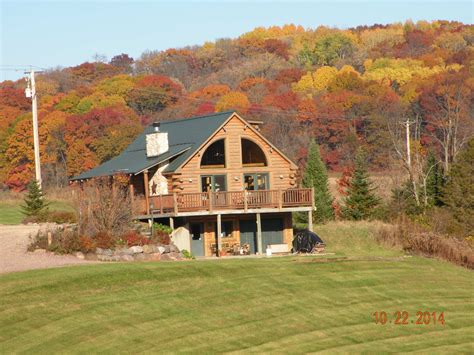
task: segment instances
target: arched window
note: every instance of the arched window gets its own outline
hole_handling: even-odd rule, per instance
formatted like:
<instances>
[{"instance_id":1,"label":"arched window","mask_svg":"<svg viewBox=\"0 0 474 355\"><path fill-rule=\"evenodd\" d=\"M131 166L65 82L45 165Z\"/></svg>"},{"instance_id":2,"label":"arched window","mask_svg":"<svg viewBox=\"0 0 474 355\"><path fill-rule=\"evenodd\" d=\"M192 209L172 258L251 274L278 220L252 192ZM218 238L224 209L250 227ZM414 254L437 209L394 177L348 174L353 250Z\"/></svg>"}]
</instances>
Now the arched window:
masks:
<instances>
[{"instance_id":1,"label":"arched window","mask_svg":"<svg viewBox=\"0 0 474 355\"><path fill-rule=\"evenodd\" d=\"M212 168L225 168L225 143L224 139L220 139L209 146L204 153L201 160L201 167Z\"/></svg>"},{"instance_id":2,"label":"arched window","mask_svg":"<svg viewBox=\"0 0 474 355\"><path fill-rule=\"evenodd\" d=\"M243 138L242 137L241 142L242 162L243 166L257 166L255 167L263 166L267 166L267 162L265 154L261 148L257 144L250 140Z\"/></svg>"}]
</instances>

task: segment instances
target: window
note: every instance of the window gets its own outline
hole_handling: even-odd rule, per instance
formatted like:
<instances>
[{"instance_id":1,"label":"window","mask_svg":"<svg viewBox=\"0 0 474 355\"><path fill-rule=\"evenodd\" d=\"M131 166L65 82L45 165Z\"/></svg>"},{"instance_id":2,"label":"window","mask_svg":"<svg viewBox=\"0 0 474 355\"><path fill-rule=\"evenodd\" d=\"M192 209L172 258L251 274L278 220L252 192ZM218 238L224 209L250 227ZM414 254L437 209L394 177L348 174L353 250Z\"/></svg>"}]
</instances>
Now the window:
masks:
<instances>
[{"instance_id":1,"label":"window","mask_svg":"<svg viewBox=\"0 0 474 355\"><path fill-rule=\"evenodd\" d=\"M225 168L225 139L220 139L209 146L204 153L201 160L201 167L208 168Z\"/></svg>"},{"instance_id":2,"label":"window","mask_svg":"<svg viewBox=\"0 0 474 355\"><path fill-rule=\"evenodd\" d=\"M261 173L256 173L252 174L244 174L244 186L245 190L268 190L269 188L269 175L264 173L260 174Z\"/></svg>"},{"instance_id":3,"label":"window","mask_svg":"<svg viewBox=\"0 0 474 355\"><path fill-rule=\"evenodd\" d=\"M224 175L205 175L201 176L201 191L203 192L207 192L211 191L213 192L226 191L226 176Z\"/></svg>"},{"instance_id":4,"label":"window","mask_svg":"<svg viewBox=\"0 0 474 355\"><path fill-rule=\"evenodd\" d=\"M230 238L232 237L233 227L233 222L231 221L222 221L221 226L221 237L224 238ZM217 222L215 225L215 234L217 237Z\"/></svg>"},{"instance_id":5,"label":"window","mask_svg":"<svg viewBox=\"0 0 474 355\"><path fill-rule=\"evenodd\" d=\"M265 154L261 148L257 144L250 140L242 138L241 142L242 162L243 166L267 166L267 162Z\"/></svg>"}]
</instances>

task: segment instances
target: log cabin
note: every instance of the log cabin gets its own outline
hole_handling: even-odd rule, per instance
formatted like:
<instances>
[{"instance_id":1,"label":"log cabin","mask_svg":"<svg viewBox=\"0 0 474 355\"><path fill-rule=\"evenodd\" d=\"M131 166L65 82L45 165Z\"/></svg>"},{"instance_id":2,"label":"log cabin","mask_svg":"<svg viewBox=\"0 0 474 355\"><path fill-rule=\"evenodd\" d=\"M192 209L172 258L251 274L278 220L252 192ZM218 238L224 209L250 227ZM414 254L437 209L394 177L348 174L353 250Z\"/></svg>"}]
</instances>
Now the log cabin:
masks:
<instances>
[{"instance_id":1,"label":"log cabin","mask_svg":"<svg viewBox=\"0 0 474 355\"><path fill-rule=\"evenodd\" d=\"M228 255L237 249L241 253L262 254L270 246L277 250L289 250L293 237L292 212L306 212L311 222L314 205L314 191L297 187L298 167L266 138L261 133L259 128L260 122L247 121L235 112L231 111L203 116L151 124L118 156L70 180L81 183L94 178L119 174L128 176L131 200L135 207L136 219L161 222L170 225L174 230L172 240L181 249L186 249L196 256Z\"/></svg>"}]
</instances>

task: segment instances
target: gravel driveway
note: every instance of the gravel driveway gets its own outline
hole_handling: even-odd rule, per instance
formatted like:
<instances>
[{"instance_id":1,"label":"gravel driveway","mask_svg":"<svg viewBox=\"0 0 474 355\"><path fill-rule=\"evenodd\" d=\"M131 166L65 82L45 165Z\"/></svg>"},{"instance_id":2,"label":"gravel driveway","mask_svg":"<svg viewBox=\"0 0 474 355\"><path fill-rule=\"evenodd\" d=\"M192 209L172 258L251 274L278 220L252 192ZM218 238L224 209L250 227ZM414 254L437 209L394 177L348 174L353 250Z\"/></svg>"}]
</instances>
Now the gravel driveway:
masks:
<instances>
[{"instance_id":1,"label":"gravel driveway","mask_svg":"<svg viewBox=\"0 0 474 355\"><path fill-rule=\"evenodd\" d=\"M48 252L27 252L27 247L29 243L29 235L35 233L40 229L40 225L18 225L12 226L0 225L0 274L4 273L34 269L39 269L63 266L77 264L84 264L93 263L93 261L82 260L70 255L59 256Z\"/></svg>"}]
</instances>

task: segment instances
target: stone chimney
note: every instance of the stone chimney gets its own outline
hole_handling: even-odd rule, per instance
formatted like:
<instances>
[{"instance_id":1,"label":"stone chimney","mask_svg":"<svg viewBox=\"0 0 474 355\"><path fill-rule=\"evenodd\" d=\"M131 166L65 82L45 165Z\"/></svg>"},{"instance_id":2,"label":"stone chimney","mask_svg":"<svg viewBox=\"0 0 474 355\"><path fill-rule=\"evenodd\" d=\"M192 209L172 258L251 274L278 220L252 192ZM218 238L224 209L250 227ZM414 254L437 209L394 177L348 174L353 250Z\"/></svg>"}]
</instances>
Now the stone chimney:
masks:
<instances>
[{"instance_id":1,"label":"stone chimney","mask_svg":"<svg viewBox=\"0 0 474 355\"><path fill-rule=\"evenodd\" d=\"M147 157L155 157L164 153L169 150L168 137L168 132L160 132L160 126L159 122L153 122L153 132L146 135L146 151Z\"/></svg>"}]
</instances>

